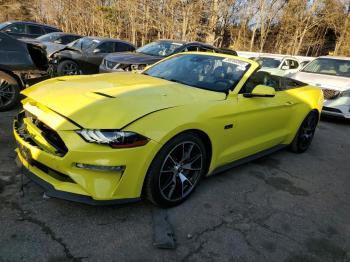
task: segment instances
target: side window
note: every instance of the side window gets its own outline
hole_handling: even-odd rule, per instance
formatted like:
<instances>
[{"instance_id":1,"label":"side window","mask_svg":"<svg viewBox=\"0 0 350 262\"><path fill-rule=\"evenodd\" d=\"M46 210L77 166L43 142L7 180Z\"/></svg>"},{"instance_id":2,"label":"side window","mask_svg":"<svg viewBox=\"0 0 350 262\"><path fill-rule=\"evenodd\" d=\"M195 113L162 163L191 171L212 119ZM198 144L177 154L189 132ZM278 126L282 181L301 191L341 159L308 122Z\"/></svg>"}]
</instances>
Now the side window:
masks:
<instances>
[{"instance_id":1,"label":"side window","mask_svg":"<svg viewBox=\"0 0 350 262\"><path fill-rule=\"evenodd\" d=\"M17 34L25 34L25 25L23 24L16 23L18 24L14 24L10 25L7 27L5 29L6 32Z\"/></svg>"},{"instance_id":2,"label":"side window","mask_svg":"<svg viewBox=\"0 0 350 262\"><path fill-rule=\"evenodd\" d=\"M58 40L61 44L66 45L75 40L75 37L74 36L66 35L68 36L63 36L57 39L56 41Z\"/></svg>"},{"instance_id":3,"label":"side window","mask_svg":"<svg viewBox=\"0 0 350 262\"><path fill-rule=\"evenodd\" d=\"M191 52L196 51L194 52L198 51L198 46L188 46L182 51L185 52Z\"/></svg>"},{"instance_id":4,"label":"side window","mask_svg":"<svg viewBox=\"0 0 350 262\"><path fill-rule=\"evenodd\" d=\"M115 52L121 52L132 51L135 49L132 46L125 43L120 42L116 42L115 45Z\"/></svg>"},{"instance_id":5,"label":"side window","mask_svg":"<svg viewBox=\"0 0 350 262\"><path fill-rule=\"evenodd\" d=\"M27 29L29 34L36 35L43 35L44 33L43 29L39 26L31 25L27 25Z\"/></svg>"},{"instance_id":6,"label":"side window","mask_svg":"<svg viewBox=\"0 0 350 262\"><path fill-rule=\"evenodd\" d=\"M53 28L45 27L44 28L45 32L48 33L57 32L59 31Z\"/></svg>"},{"instance_id":7,"label":"side window","mask_svg":"<svg viewBox=\"0 0 350 262\"><path fill-rule=\"evenodd\" d=\"M105 42L101 44L94 50L99 50L98 54L99 53L113 53L114 51L114 42Z\"/></svg>"},{"instance_id":8,"label":"side window","mask_svg":"<svg viewBox=\"0 0 350 262\"><path fill-rule=\"evenodd\" d=\"M207 47L199 46L198 49L199 52L214 52L214 50Z\"/></svg>"},{"instance_id":9,"label":"side window","mask_svg":"<svg viewBox=\"0 0 350 262\"><path fill-rule=\"evenodd\" d=\"M288 60L290 70L291 69L297 69L299 67L299 63L295 60Z\"/></svg>"},{"instance_id":10,"label":"side window","mask_svg":"<svg viewBox=\"0 0 350 262\"><path fill-rule=\"evenodd\" d=\"M247 81L242 88L239 93L251 93L254 88L258 85L264 85L272 87L277 91L281 91L280 84L280 77L272 75L266 72L262 71L258 71L254 73L253 73L249 79Z\"/></svg>"}]
</instances>

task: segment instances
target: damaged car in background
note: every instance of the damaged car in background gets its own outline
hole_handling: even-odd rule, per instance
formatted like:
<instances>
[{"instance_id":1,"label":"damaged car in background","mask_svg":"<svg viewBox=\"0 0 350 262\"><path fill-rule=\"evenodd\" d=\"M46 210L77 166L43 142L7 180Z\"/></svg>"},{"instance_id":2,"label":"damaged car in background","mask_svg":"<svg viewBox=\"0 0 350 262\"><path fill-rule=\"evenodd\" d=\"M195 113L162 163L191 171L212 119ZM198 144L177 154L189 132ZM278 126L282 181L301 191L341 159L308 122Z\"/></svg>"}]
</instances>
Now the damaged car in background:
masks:
<instances>
[{"instance_id":1,"label":"damaged car in background","mask_svg":"<svg viewBox=\"0 0 350 262\"><path fill-rule=\"evenodd\" d=\"M47 73L48 63L45 49L41 46L34 43L27 43L16 39L6 34L0 32L0 111L8 110L14 107L19 103L20 97L20 91L27 86L47 78Z\"/></svg>"},{"instance_id":2,"label":"damaged car in background","mask_svg":"<svg viewBox=\"0 0 350 262\"><path fill-rule=\"evenodd\" d=\"M161 40L159 41L153 42L139 48L134 52L127 52L107 55L103 60L100 66L100 73L106 73L118 71L141 71L147 66L157 62L171 55L178 53L190 51L211 52L227 54L236 56L238 54L234 51L229 49L222 48L218 48L205 43L197 42L189 42L170 40Z\"/></svg>"},{"instance_id":3,"label":"damaged car in background","mask_svg":"<svg viewBox=\"0 0 350 262\"><path fill-rule=\"evenodd\" d=\"M52 54L49 58L50 69L49 70L51 76L79 75L84 74L95 74L99 72L99 66L106 55L110 53L130 51L135 50L135 46L130 43L122 40L97 37L85 37L80 39L60 50Z\"/></svg>"},{"instance_id":4,"label":"damaged car in background","mask_svg":"<svg viewBox=\"0 0 350 262\"><path fill-rule=\"evenodd\" d=\"M74 44L75 41L83 37L81 36L76 34L60 32L55 32L47 34L46 34L36 38L32 39L26 38L20 40L31 43L40 44L44 45L46 50L47 56L49 58L52 54L65 48L67 45Z\"/></svg>"}]
</instances>

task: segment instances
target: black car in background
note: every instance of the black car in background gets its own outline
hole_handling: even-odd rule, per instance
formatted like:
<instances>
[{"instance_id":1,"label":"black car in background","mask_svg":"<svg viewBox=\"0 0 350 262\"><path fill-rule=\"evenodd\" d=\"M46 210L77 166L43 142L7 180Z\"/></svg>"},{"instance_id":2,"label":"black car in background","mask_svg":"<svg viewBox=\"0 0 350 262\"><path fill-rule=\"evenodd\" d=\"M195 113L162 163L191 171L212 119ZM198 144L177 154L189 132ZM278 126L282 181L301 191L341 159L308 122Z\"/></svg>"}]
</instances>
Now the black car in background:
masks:
<instances>
[{"instance_id":1,"label":"black car in background","mask_svg":"<svg viewBox=\"0 0 350 262\"><path fill-rule=\"evenodd\" d=\"M0 23L0 32L6 33L7 34L15 38L36 38L43 35L54 32L61 32L61 30L54 27L48 25L31 22L19 21L7 21L9 22Z\"/></svg>"},{"instance_id":2,"label":"black car in background","mask_svg":"<svg viewBox=\"0 0 350 262\"><path fill-rule=\"evenodd\" d=\"M142 47L137 49L136 52L130 52L115 54L110 54L105 57L102 62L100 66L100 72L102 73L118 71L125 71L142 70L148 65L152 64L161 60L166 57L177 53L190 51L211 52L224 53L228 54L237 55L235 51L228 49L218 48L211 45L199 42L189 42L169 40L161 40L154 42L150 43Z\"/></svg>"},{"instance_id":3,"label":"black car in background","mask_svg":"<svg viewBox=\"0 0 350 262\"><path fill-rule=\"evenodd\" d=\"M50 58L50 74L54 76L89 74L99 73L99 66L106 55L111 53L133 51L135 50L135 46L125 41L115 39L95 37L85 37L76 41L71 45L66 46L65 48L52 54Z\"/></svg>"},{"instance_id":4,"label":"black car in background","mask_svg":"<svg viewBox=\"0 0 350 262\"><path fill-rule=\"evenodd\" d=\"M6 34L0 32L0 111L9 110L18 104L20 99L20 91L28 85L30 85L42 80L48 78L47 71L48 67L48 63L45 48L38 44L20 41Z\"/></svg>"},{"instance_id":5,"label":"black car in background","mask_svg":"<svg viewBox=\"0 0 350 262\"><path fill-rule=\"evenodd\" d=\"M80 35L70 33L58 32L54 32L52 33L46 34L36 38L36 40L37 40L44 43L48 42L53 43L64 45L66 45L78 39L82 38L82 36Z\"/></svg>"}]
</instances>

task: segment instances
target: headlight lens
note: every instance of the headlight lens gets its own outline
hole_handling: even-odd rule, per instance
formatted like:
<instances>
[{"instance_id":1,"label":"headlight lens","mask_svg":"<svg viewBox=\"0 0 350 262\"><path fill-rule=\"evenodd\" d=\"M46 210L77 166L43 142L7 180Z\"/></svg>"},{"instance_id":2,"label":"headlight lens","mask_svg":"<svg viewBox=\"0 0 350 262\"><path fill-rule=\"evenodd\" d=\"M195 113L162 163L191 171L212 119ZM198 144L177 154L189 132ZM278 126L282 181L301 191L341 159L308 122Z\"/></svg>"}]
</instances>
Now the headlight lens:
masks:
<instances>
[{"instance_id":1,"label":"headlight lens","mask_svg":"<svg viewBox=\"0 0 350 262\"><path fill-rule=\"evenodd\" d=\"M82 130L75 131L87 141L87 142L99 144L105 144L109 145L113 148L128 148L142 146L148 143L149 139L143 136L136 133L127 131L109 130L86 129L82 129Z\"/></svg>"},{"instance_id":2,"label":"headlight lens","mask_svg":"<svg viewBox=\"0 0 350 262\"><path fill-rule=\"evenodd\" d=\"M342 92L341 95L341 96L346 97L350 97L350 89L347 90Z\"/></svg>"}]
</instances>

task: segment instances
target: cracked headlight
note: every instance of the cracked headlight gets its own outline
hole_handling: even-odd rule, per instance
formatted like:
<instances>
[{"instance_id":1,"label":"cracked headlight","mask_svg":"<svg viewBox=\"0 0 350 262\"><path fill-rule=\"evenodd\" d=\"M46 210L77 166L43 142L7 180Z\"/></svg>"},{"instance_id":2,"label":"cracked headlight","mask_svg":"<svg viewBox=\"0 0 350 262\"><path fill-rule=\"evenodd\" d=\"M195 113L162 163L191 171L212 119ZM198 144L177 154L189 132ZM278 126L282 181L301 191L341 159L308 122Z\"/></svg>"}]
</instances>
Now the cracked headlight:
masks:
<instances>
[{"instance_id":1,"label":"cracked headlight","mask_svg":"<svg viewBox=\"0 0 350 262\"><path fill-rule=\"evenodd\" d=\"M75 131L85 140L90 143L103 144L109 145L113 148L130 148L135 147L142 146L148 143L149 139L143 136L136 133L127 131L111 130L86 129L85 129Z\"/></svg>"}]
</instances>

